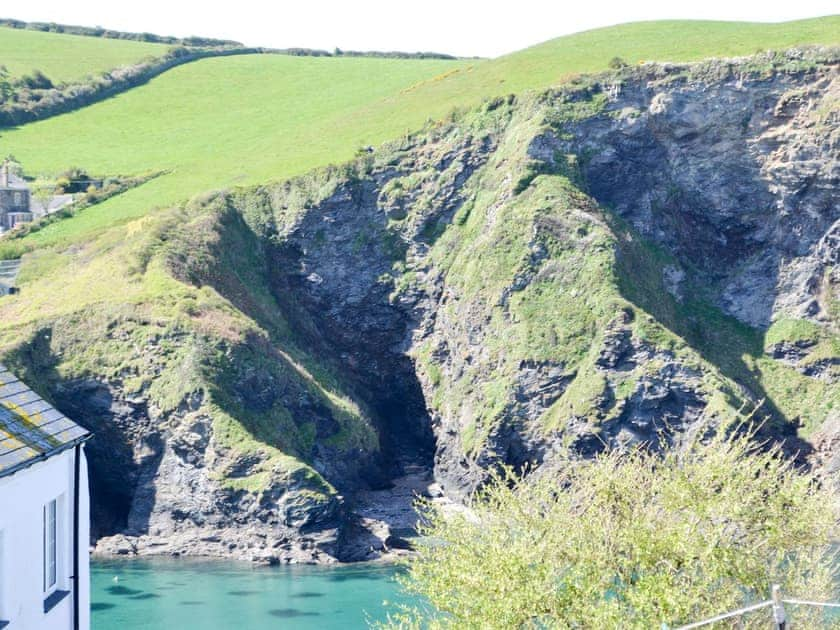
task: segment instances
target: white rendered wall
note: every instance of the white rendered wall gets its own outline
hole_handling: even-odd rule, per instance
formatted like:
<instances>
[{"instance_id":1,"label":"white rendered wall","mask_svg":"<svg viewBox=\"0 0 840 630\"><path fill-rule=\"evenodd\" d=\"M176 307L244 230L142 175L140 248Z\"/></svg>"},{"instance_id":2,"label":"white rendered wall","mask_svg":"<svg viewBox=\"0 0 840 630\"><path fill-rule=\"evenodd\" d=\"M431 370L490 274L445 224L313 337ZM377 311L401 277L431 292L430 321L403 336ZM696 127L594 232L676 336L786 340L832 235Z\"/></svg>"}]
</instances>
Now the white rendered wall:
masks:
<instances>
[{"instance_id":1,"label":"white rendered wall","mask_svg":"<svg viewBox=\"0 0 840 630\"><path fill-rule=\"evenodd\" d=\"M0 619L11 622L6 630L73 630L73 584L71 578L73 571L73 507L74 449L70 449L47 460L0 479ZM79 510L79 586L80 630L89 630L90 620L89 533L89 497L86 462L82 448L80 467ZM57 588L71 592L48 613L44 613L43 569L43 509L45 504L59 497L57 520Z\"/></svg>"}]
</instances>

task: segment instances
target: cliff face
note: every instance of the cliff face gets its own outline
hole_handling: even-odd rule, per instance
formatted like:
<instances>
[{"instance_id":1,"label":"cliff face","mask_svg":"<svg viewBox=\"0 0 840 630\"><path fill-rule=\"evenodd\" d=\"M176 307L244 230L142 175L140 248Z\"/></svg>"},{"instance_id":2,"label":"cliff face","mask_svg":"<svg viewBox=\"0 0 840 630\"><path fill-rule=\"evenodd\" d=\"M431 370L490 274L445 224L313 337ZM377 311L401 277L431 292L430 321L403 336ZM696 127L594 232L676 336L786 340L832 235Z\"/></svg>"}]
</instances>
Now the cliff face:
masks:
<instances>
[{"instance_id":1,"label":"cliff face","mask_svg":"<svg viewBox=\"0 0 840 630\"><path fill-rule=\"evenodd\" d=\"M736 76L725 82L692 81L675 87L653 83L626 86L611 109L616 116L586 119L573 127L574 140L549 142L559 150L590 156L582 170L590 195L628 221L642 237L666 249L675 259L671 291L679 298L693 281L709 287L712 305L756 329L766 329L781 316L830 323L829 297L820 290L830 264L831 239L836 239L838 168L837 100L840 92L837 76L830 72L798 82L783 74L757 79Z\"/></svg>"},{"instance_id":2,"label":"cliff face","mask_svg":"<svg viewBox=\"0 0 840 630\"><path fill-rule=\"evenodd\" d=\"M157 217L142 239L119 250L127 275L172 286L168 301L135 301L118 312L89 310L33 324L5 359L41 388L67 413L98 433L90 449L101 551L227 555L266 560L326 560L376 557L406 519L364 504L371 493L387 504L389 481L409 471L428 470L449 496L464 497L498 464L550 466L553 461L644 442L655 448L671 447L760 403L769 437L786 440L791 452L833 471L840 432L838 250L840 243L840 82L835 51L795 52L681 67L652 65L586 80L552 93L497 100L358 158L358 162L273 186L214 194ZM68 253L79 266L88 264L105 250Z\"/></svg>"}]
</instances>

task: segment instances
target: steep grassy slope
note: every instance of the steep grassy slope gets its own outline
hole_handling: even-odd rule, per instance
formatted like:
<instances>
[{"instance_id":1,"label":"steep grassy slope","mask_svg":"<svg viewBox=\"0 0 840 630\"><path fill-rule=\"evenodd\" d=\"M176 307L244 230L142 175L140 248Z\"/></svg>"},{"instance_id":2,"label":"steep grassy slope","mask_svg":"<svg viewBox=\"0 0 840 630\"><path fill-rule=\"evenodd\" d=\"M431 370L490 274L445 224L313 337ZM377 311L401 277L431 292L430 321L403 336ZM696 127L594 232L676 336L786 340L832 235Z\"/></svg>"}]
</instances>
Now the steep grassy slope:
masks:
<instances>
[{"instance_id":1,"label":"steep grassy slope","mask_svg":"<svg viewBox=\"0 0 840 630\"><path fill-rule=\"evenodd\" d=\"M350 159L361 146L380 143L422 123L427 113L420 108L395 107L382 116L368 117L359 112L371 103L398 94L416 83L440 75L460 66L462 62L355 58L319 58L272 55L250 55L231 58L207 59L174 69L145 86L79 111L2 134L4 149L19 159L29 173L50 173L76 163L95 173L131 173L166 170L170 173L134 191L85 212L76 218L54 225L31 237L38 244L74 238L143 214L155 206L166 206L200 192L294 175L320 165Z\"/></svg>"},{"instance_id":2,"label":"steep grassy slope","mask_svg":"<svg viewBox=\"0 0 840 630\"><path fill-rule=\"evenodd\" d=\"M472 63L459 72L454 72L443 81L427 82L415 88L401 98L409 102L426 103L432 117L438 116L448 108L472 104L479 98L543 88L558 84L576 74L604 71L615 56L632 66L644 61L688 62L707 58L751 55L761 50L778 50L804 44L840 44L840 15L775 24L709 21L655 21L632 23L591 30L558 38L494 60Z\"/></svg>"},{"instance_id":3,"label":"steep grassy slope","mask_svg":"<svg viewBox=\"0 0 840 630\"><path fill-rule=\"evenodd\" d=\"M0 27L0 65L5 65L13 79L38 69L55 83L75 81L128 64L135 63L146 56L159 56L165 53L169 46L144 42L86 37Z\"/></svg>"},{"instance_id":4,"label":"steep grassy slope","mask_svg":"<svg viewBox=\"0 0 840 630\"><path fill-rule=\"evenodd\" d=\"M681 61L720 55L749 54L758 49L779 48L795 44L838 42L840 16L775 25L710 22L654 22L622 25L563 37L496 60L459 62L400 60L299 58L260 56L208 60L181 67L129 93L87 109L2 134L3 150L16 156L31 174L58 172L72 165L80 165L97 174L135 174L166 169L172 172L135 191L84 212L81 216L47 229L18 246L27 248L72 240L206 190L293 176L314 167L348 160L360 146L382 142L418 127L426 120L443 117L455 106L472 106L484 98L554 85L574 74L605 69L615 55L632 64L651 59Z\"/></svg>"}]
</instances>

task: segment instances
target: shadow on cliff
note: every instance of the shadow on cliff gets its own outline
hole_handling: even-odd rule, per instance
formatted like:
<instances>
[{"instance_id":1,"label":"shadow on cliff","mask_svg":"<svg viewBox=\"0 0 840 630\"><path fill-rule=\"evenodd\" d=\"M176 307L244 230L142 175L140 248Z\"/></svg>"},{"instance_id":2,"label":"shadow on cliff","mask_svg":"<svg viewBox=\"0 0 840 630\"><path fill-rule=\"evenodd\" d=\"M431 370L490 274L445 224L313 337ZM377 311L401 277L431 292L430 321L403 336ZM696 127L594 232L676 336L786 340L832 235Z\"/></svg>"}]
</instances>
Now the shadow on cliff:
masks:
<instances>
[{"instance_id":1,"label":"shadow on cliff","mask_svg":"<svg viewBox=\"0 0 840 630\"><path fill-rule=\"evenodd\" d=\"M767 430L776 438L784 438L790 451L807 454L811 447L797 437L799 417L786 417L765 388L756 360L765 355L765 338L779 294L779 272L786 261L811 252L832 223L831 193L809 181L801 186L794 162L778 168L791 169L768 176L763 169L764 160L770 160L779 140L768 141L761 135L775 125L785 125L796 111L778 107L785 87L758 81L752 90L736 89L715 92L628 86L627 104L649 113L630 126L611 116L592 117L576 125L573 147L581 158L581 173L586 191L606 210L607 219L617 237L620 291L625 298L653 316L728 377L749 391L756 401L765 400L762 413L768 416ZM650 114L655 91L664 92L666 107Z\"/></svg>"},{"instance_id":2,"label":"shadow on cliff","mask_svg":"<svg viewBox=\"0 0 840 630\"><path fill-rule=\"evenodd\" d=\"M755 411L756 419L766 421L761 435L784 441L786 450L804 461L814 448L797 435L799 419L786 417L765 388L755 365L755 360L764 355L765 329L751 326L724 312L704 299L710 288L696 281L710 271L691 267L691 252L679 261L694 279L687 281L680 299L675 298L666 286L666 271L677 259L659 245L651 242L630 227L621 217L609 212L607 218L617 238L618 287L623 297L654 317L656 321L681 338L704 359L718 368L722 374L747 390L755 403L762 403ZM741 397L737 391L725 392L736 407ZM737 261L721 257L718 262L733 268ZM693 226L700 231L714 232L712 226ZM769 322L771 313L769 308L759 316ZM768 283L776 283L776 276L772 274L765 278ZM678 213L681 209L676 205L671 211Z\"/></svg>"},{"instance_id":3,"label":"shadow on cliff","mask_svg":"<svg viewBox=\"0 0 840 630\"><path fill-rule=\"evenodd\" d=\"M380 282L377 276L390 270L394 260L404 260L406 253L405 244L388 229L388 215L377 208L378 189L371 180L351 180L342 184L331 197L308 213L296 232L280 243L270 245L267 254L270 288L299 346L325 363L348 384L357 397L371 413L377 427L380 441L380 463L385 478L372 486L388 485L388 480L403 473L405 463L419 464L431 469L435 444L424 396L413 362L403 349L412 324L407 312L389 300L393 288L388 282ZM317 278L307 271L319 265L336 271L335 277ZM426 221L429 240L434 238L440 216Z\"/></svg>"},{"instance_id":4,"label":"shadow on cliff","mask_svg":"<svg viewBox=\"0 0 840 630\"><path fill-rule=\"evenodd\" d=\"M228 199L214 211L213 237L204 241L212 256L202 259L203 266L175 268L175 273L196 286L209 285L268 332L271 347L251 334L239 350L251 357L246 362L249 374L231 375L230 382L236 383L236 397L220 396L218 402L231 416L247 420L250 411L262 412L276 404L284 404L298 425L310 422L317 428L313 446L280 444L303 458L339 488L352 489L353 467L368 487L385 487L399 471L402 458L431 463L434 446L422 392L409 358L391 349L402 341L406 328L405 316L387 303L387 293L359 304L359 310L385 317L388 323L378 334L340 325L327 314L328 309L306 296L307 280L302 274L301 249L293 244L274 242L255 233ZM293 383L309 383L317 389L339 391L375 420L381 450L377 458L367 462L357 454L343 462L316 456L318 445L334 441L338 428L328 403L307 395ZM274 427L250 427L256 438L277 444ZM297 405L303 395L309 401L304 405ZM271 379L285 383L270 384Z\"/></svg>"},{"instance_id":5,"label":"shadow on cliff","mask_svg":"<svg viewBox=\"0 0 840 630\"><path fill-rule=\"evenodd\" d=\"M619 235L618 244L619 289L623 297L654 317L656 321L681 338L707 361L719 368L724 375L745 387L756 400L764 400L764 410L775 420L781 420L783 416L770 399L756 375L743 357L759 357L763 352L763 332L751 327L724 313L717 308L692 297L684 297L682 301L675 300L662 283L663 270L659 249L613 219L613 229Z\"/></svg>"},{"instance_id":6,"label":"shadow on cliff","mask_svg":"<svg viewBox=\"0 0 840 630\"><path fill-rule=\"evenodd\" d=\"M51 347L52 327L43 327L6 356L6 361L13 372L70 419L93 433L85 448L88 461L91 499L91 540L124 531L129 524L129 516L134 498L139 467L134 460L133 448L126 436L131 434L128 427L115 420L112 395L106 384L93 380L65 380L58 371L59 357L54 354Z\"/></svg>"}]
</instances>

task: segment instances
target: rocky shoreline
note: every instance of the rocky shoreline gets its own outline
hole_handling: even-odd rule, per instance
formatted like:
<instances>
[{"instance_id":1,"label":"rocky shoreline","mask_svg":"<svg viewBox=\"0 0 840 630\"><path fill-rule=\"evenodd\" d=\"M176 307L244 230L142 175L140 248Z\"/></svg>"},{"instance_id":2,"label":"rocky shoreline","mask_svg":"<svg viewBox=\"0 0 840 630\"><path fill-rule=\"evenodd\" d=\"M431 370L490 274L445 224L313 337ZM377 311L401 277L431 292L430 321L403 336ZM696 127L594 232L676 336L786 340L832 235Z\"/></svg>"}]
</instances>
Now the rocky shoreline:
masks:
<instances>
[{"instance_id":1,"label":"rocky shoreline","mask_svg":"<svg viewBox=\"0 0 840 630\"><path fill-rule=\"evenodd\" d=\"M415 501L421 497L446 510L465 510L462 505L444 496L442 488L434 481L431 469L417 464L407 464L403 474L394 479L390 488L361 491L354 496L340 525L306 532L297 539L270 548L254 543L254 532L235 527L179 534L163 539L159 536L129 536L122 534L100 538L91 548L92 557L99 558L160 556L173 557L183 556L232 559L267 566L286 564L335 565L355 563L394 563L412 553L417 535L416 525L420 516L415 508Z\"/></svg>"}]
</instances>

